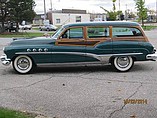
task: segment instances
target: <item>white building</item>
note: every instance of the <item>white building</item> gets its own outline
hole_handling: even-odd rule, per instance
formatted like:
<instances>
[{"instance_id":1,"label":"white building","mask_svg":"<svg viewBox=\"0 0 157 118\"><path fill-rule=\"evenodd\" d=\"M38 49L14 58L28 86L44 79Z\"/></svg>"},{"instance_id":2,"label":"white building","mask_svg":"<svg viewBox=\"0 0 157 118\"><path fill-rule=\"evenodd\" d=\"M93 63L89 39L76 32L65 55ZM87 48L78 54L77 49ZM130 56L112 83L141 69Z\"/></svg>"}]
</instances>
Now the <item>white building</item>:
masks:
<instances>
[{"instance_id":1,"label":"white building","mask_svg":"<svg viewBox=\"0 0 157 118\"><path fill-rule=\"evenodd\" d=\"M50 24L57 25L55 26L59 26L69 23L84 22L97 21L106 21L106 14L101 14L99 13L95 14L91 13L87 13L86 10L82 10L70 9L61 9L63 10L59 10L51 11L47 12L47 20L49 20ZM36 17L33 22L33 24L38 25L44 25L44 20L42 16L44 15L39 15L37 16Z\"/></svg>"},{"instance_id":2,"label":"white building","mask_svg":"<svg viewBox=\"0 0 157 118\"><path fill-rule=\"evenodd\" d=\"M52 21L54 25L63 25L68 23L83 22L89 22L90 20L90 14L72 14L68 13L70 14L66 13L52 13Z\"/></svg>"},{"instance_id":3,"label":"white building","mask_svg":"<svg viewBox=\"0 0 157 118\"><path fill-rule=\"evenodd\" d=\"M106 21L107 19L107 15L102 13L91 13L90 16L90 21Z\"/></svg>"},{"instance_id":4,"label":"white building","mask_svg":"<svg viewBox=\"0 0 157 118\"><path fill-rule=\"evenodd\" d=\"M62 25L69 23L82 22L89 22L90 20L90 14L86 13L86 10L82 10L68 9L63 9L59 11L54 12L56 11L49 11L48 14L48 18L52 24L57 26Z\"/></svg>"}]
</instances>

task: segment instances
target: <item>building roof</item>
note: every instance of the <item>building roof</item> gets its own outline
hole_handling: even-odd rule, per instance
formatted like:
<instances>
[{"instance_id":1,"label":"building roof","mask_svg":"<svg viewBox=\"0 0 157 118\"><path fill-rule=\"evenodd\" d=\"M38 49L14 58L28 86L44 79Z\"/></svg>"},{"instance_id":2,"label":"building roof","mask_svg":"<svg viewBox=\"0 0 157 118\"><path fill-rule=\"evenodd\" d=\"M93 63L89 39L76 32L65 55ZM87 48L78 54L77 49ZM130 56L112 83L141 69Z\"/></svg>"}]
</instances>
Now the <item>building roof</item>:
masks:
<instances>
[{"instance_id":1,"label":"building roof","mask_svg":"<svg viewBox=\"0 0 157 118\"><path fill-rule=\"evenodd\" d=\"M61 10L55 10L51 11L51 10L46 13L61 13L74 14L87 14L86 10L72 9L63 9Z\"/></svg>"},{"instance_id":2,"label":"building roof","mask_svg":"<svg viewBox=\"0 0 157 118\"><path fill-rule=\"evenodd\" d=\"M86 14L86 10L73 9L62 9L62 13L66 13L77 14Z\"/></svg>"}]
</instances>

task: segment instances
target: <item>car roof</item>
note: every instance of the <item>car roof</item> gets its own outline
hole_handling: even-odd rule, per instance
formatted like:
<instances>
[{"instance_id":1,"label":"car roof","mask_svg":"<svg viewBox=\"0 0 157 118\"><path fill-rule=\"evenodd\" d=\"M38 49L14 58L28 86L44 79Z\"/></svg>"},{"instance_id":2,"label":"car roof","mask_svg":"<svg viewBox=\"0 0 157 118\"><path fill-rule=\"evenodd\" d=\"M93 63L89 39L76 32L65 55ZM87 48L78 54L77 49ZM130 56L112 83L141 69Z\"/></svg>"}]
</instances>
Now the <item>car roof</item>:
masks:
<instances>
[{"instance_id":1,"label":"car roof","mask_svg":"<svg viewBox=\"0 0 157 118\"><path fill-rule=\"evenodd\" d=\"M104 21L100 22L87 22L73 23L64 25L65 28L72 27L77 26L75 27L80 26L123 26L127 27L132 26L141 26L139 24L135 22L123 21Z\"/></svg>"}]
</instances>

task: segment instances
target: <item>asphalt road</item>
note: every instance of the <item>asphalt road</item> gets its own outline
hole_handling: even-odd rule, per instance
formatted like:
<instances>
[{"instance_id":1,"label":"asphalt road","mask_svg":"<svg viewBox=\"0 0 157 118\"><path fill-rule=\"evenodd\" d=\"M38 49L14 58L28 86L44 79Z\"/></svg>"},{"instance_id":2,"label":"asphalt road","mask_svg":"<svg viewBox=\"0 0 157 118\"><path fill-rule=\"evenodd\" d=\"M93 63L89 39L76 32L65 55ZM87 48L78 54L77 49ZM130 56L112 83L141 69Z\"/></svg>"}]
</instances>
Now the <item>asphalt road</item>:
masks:
<instances>
[{"instance_id":1,"label":"asphalt road","mask_svg":"<svg viewBox=\"0 0 157 118\"><path fill-rule=\"evenodd\" d=\"M11 108L24 111L29 111L43 114L50 117L67 118L157 118L157 62L137 62L134 66L130 72L124 73L119 73L112 70L110 66L102 66L80 67L58 68L51 67L47 68L38 68L33 74L21 75L15 73L11 66L5 67L0 64L0 106L5 107ZM147 31L146 33L149 38L151 43L157 48L157 31L155 30L153 31ZM123 104L125 99L140 99L148 101L143 104ZM8 39L0 39L0 56L2 53L2 47L11 41Z\"/></svg>"}]
</instances>

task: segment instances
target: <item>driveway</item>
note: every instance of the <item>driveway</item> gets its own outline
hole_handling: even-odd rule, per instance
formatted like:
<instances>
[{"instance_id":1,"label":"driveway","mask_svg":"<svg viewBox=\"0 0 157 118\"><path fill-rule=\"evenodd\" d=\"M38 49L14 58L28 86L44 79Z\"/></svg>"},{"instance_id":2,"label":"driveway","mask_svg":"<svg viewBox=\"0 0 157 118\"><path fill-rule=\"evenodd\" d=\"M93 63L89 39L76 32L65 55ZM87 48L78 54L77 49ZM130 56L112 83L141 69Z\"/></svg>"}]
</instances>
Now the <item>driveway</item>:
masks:
<instances>
[{"instance_id":1,"label":"driveway","mask_svg":"<svg viewBox=\"0 0 157 118\"><path fill-rule=\"evenodd\" d=\"M21 75L15 73L11 66L5 67L0 64L0 106L6 107L19 110L40 113L50 117L67 118L156 118L157 116L157 62L137 62L134 66L130 72L122 73L114 72L110 66L101 66L81 67L53 68L55 67L42 68L38 68L33 74ZM146 33L149 38L151 43L157 48L157 34L155 30L153 31L147 31ZM11 41L8 39L0 39L0 56L2 53L2 47ZM144 100L145 102L140 103L124 104L124 100L128 100Z\"/></svg>"}]
</instances>

